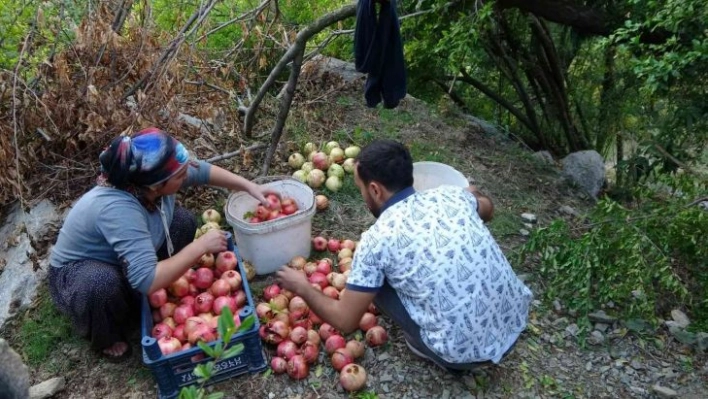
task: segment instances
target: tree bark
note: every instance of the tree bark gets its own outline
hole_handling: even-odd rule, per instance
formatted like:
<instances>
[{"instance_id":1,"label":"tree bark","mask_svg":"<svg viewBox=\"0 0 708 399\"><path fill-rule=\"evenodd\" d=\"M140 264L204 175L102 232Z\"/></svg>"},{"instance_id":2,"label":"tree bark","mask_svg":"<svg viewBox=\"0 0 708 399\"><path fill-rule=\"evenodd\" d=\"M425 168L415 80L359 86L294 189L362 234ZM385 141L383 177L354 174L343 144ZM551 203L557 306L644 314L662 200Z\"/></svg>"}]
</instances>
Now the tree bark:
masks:
<instances>
[{"instance_id":1,"label":"tree bark","mask_svg":"<svg viewBox=\"0 0 708 399\"><path fill-rule=\"evenodd\" d=\"M514 8L531 13L552 22L572 27L581 34L606 36L610 34L612 30L607 23L608 18L604 11L581 4L574 0L497 0L496 4L501 9L507 9Z\"/></svg>"},{"instance_id":2,"label":"tree bark","mask_svg":"<svg viewBox=\"0 0 708 399\"><path fill-rule=\"evenodd\" d=\"M290 76L286 85L284 94L282 98L276 123L271 134L271 142L264 161L262 175L267 175L271 163L279 142L282 135L284 126L294 97L302 65L305 50L304 45L295 55L292 63Z\"/></svg>"}]
</instances>

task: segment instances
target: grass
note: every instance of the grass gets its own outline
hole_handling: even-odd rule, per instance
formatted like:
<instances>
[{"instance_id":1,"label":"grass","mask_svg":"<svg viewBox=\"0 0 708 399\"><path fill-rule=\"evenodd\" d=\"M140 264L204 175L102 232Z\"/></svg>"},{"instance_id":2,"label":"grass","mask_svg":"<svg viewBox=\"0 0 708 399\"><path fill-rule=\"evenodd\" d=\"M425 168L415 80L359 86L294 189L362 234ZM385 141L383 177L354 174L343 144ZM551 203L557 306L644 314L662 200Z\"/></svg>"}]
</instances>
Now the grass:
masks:
<instances>
[{"instance_id":1,"label":"grass","mask_svg":"<svg viewBox=\"0 0 708 399\"><path fill-rule=\"evenodd\" d=\"M440 146L429 142L416 140L410 144L409 149L414 162L425 161L439 162L455 166L456 160L453 154L443 146Z\"/></svg>"},{"instance_id":2,"label":"grass","mask_svg":"<svg viewBox=\"0 0 708 399\"><path fill-rule=\"evenodd\" d=\"M489 223L489 228L493 235L493 236L498 237L509 235L517 234L519 230L522 226L520 218L514 212L503 209L496 208L494 218Z\"/></svg>"},{"instance_id":3,"label":"grass","mask_svg":"<svg viewBox=\"0 0 708 399\"><path fill-rule=\"evenodd\" d=\"M51 300L46 287L42 287L37 298L38 306L26 313L20 327L17 338L19 348L28 364L33 367L43 363L47 360L60 342L78 342L78 338L74 334L69 319L58 312Z\"/></svg>"}]
</instances>

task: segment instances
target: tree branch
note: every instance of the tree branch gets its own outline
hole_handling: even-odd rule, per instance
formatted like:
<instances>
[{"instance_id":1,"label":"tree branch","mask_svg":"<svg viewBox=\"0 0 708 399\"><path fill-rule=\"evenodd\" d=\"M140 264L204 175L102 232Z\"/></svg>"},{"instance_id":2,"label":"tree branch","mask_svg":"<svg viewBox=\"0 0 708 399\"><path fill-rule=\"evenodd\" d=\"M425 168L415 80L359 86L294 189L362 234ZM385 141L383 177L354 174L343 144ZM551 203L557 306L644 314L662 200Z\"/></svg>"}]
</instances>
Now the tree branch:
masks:
<instances>
[{"instance_id":1,"label":"tree branch","mask_svg":"<svg viewBox=\"0 0 708 399\"><path fill-rule=\"evenodd\" d=\"M252 130L254 122L254 116L267 91L273 86L278 76L289 63L305 49L308 40L313 36L329 26L342 20L356 15L357 4L350 4L323 16L318 19L297 34L295 42L280 59L258 91L248 108L244 120L244 131L247 137L251 137Z\"/></svg>"}]
</instances>

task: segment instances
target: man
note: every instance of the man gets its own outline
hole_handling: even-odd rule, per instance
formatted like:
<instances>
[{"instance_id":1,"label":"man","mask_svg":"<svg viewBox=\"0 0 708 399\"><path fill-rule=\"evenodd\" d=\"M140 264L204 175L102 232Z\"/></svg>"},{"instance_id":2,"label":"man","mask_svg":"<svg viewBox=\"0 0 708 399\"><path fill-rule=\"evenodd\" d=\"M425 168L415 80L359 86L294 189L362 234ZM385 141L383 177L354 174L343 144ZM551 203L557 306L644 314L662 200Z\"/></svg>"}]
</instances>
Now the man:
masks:
<instances>
[{"instance_id":1,"label":"man","mask_svg":"<svg viewBox=\"0 0 708 399\"><path fill-rule=\"evenodd\" d=\"M303 274L290 268L282 268L278 273L278 278L283 287L301 296L318 316L344 333L354 331L371 301L401 328L408 346L414 354L432 361L446 370L468 370L489 362L498 363L514 344L525 327L532 293L517 277L484 224L492 218L494 208L491 200L472 186L465 188L446 186L420 192L413 190L412 159L407 149L400 143L388 140L378 140L365 147L357 158L354 178L364 200L377 221L362 237L353 260L345 291L338 300L332 299L310 286Z\"/></svg>"}]
</instances>

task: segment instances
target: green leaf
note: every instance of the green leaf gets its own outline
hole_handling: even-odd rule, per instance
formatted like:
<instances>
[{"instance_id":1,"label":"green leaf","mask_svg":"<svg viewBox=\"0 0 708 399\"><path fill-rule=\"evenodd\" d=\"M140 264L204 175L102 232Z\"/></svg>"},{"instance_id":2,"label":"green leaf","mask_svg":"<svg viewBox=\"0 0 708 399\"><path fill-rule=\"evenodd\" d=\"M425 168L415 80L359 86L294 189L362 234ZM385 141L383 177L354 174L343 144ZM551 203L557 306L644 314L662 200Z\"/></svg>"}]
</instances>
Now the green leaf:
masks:
<instances>
[{"instance_id":1,"label":"green leaf","mask_svg":"<svg viewBox=\"0 0 708 399\"><path fill-rule=\"evenodd\" d=\"M194 375L200 378L209 378L211 375L210 371L206 364L200 364L195 367L194 371ZM212 363L207 363L210 364Z\"/></svg>"},{"instance_id":2,"label":"green leaf","mask_svg":"<svg viewBox=\"0 0 708 399\"><path fill-rule=\"evenodd\" d=\"M179 399L197 399L197 391L196 386L192 385L187 387L183 387L180 391L178 398Z\"/></svg>"},{"instance_id":3,"label":"green leaf","mask_svg":"<svg viewBox=\"0 0 708 399\"><path fill-rule=\"evenodd\" d=\"M273 373L273 372L272 368L268 368L263 374L263 378L266 378L272 375Z\"/></svg>"},{"instance_id":4,"label":"green leaf","mask_svg":"<svg viewBox=\"0 0 708 399\"><path fill-rule=\"evenodd\" d=\"M315 370L315 375L316 377L320 377L322 375L323 371L322 365L318 365L316 369Z\"/></svg>"},{"instance_id":5,"label":"green leaf","mask_svg":"<svg viewBox=\"0 0 708 399\"><path fill-rule=\"evenodd\" d=\"M209 357L215 357L215 353L213 348L211 347L206 343L202 341L199 341L197 344L199 348L203 350Z\"/></svg>"},{"instance_id":6,"label":"green leaf","mask_svg":"<svg viewBox=\"0 0 708 399\"><path fill-rule=\"evenodd\" d=\"M240 326L236 329L236 333L237 332L247 331L251 329L255 323L256 319L256 316L252 314L252 315L249 316L242 320Z\"/></svg>"},{"instance_id":7,"label":"green leaf","mask_svg":"<svg viewBox=\"0 0 708 399\"><path fill-rule=\"evenodd\" d=\"M242 343L238 343L227 349L220 358L225 359L227 359L236 356L240 354L244 351L245 347Z\"/></svg>"},{"instance_id":8,"label":"green leaf","mask_svg":"<svg viewBox=\"0 0 708 399\"><path fill-rule=\"evenodd\" d=\"M235 329L235 325L233 319L233 315L228 307L224 306L221 311L218 321L217 329L220 336L224 342L229 342L231 337L230 336Z\"/></svg>"},{"instance_id":9,"label":"green leaf","mask_svg":"<svg viewBox=\"0 0 708 399\"><path fill-rule=\"evenodd\" d=\"M206 399L220 399L224 397L224 393L222 392L213 392L206 397Z\"/></svg>"}]
</instances>

